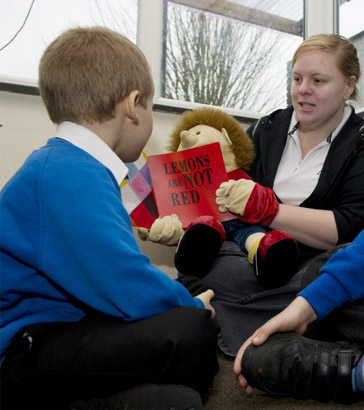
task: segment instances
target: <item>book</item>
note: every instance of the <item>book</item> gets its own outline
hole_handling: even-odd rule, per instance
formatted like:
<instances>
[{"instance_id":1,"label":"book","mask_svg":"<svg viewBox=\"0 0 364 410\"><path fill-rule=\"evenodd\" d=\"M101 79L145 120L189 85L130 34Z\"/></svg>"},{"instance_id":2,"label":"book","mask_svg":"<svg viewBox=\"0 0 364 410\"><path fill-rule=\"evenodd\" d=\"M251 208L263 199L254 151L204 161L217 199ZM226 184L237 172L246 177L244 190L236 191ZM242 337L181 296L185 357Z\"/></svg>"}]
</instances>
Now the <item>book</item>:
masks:
<instances>
[{"instance_id":1,"label":"book","mask_svg":"<svg viewBox=\"0 0 364 410\"><path fill-rule=\"evenodd\" d=\"M193 219L199 216L210 215L221 221L237 218L229 212L223 213L219 211L216 202L216 191L222 182L229 180L228 179L219 142L199 147L165 154L148 156L147 161L155 199L160 217L173 214L177 214L182 223L183 228L187 227Z\"/></svg>"}]
</instances>

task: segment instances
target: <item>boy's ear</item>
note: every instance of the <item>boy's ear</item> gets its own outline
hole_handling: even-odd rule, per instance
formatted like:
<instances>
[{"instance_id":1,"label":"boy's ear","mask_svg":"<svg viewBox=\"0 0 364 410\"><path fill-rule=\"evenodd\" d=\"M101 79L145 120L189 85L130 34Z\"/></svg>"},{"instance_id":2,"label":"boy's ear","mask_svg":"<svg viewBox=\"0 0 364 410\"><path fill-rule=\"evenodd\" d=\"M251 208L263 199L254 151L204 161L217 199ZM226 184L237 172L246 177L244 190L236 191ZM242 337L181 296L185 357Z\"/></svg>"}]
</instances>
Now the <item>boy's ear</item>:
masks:
<instances>
[{"instance_id":1,"label":"boy's ear","mask_svg":"<svg viewBox=\"0 0 364 410\"><path fill-rule=\"evenodd\" d=\"M121 105L125 115L136 125L138 125L139 121L138 114L138 106L140 98L140 92L137 90L133 90L122 100Z\"/></svg>"}]
</instances>

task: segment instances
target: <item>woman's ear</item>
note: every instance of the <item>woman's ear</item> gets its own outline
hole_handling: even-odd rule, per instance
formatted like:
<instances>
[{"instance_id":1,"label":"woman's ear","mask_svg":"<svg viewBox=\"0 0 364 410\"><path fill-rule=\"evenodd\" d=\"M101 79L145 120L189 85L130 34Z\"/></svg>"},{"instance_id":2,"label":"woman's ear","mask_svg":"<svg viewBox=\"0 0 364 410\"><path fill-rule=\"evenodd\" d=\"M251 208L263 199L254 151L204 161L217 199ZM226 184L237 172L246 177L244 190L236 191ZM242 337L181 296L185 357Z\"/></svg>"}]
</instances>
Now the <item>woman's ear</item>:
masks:
<instances>
[{"instance_id":1,"label":"woman's ear","mask_svg":"<svg viewBox=\"0 0 364 410\"><path fill-rule=\"evenodd\" d=\"M137 90L133 90L123 99L121 103L121 107L126 117L130 119L135 125L139 124L138 110L138 106L140 98L140 92Z\"/></svg>"},{"instance_id":2,"label":"woman's ear","mask_svg":"<svg viewBox=\"0 0 364 410\"><path fill-rule=\"evenodd\" d=\"M354 76L350 76L347 83L347 89L345 95L345 99L349 99L353 92L354 92L356 85L356 77Z\"/></svg>"}]
</instances>

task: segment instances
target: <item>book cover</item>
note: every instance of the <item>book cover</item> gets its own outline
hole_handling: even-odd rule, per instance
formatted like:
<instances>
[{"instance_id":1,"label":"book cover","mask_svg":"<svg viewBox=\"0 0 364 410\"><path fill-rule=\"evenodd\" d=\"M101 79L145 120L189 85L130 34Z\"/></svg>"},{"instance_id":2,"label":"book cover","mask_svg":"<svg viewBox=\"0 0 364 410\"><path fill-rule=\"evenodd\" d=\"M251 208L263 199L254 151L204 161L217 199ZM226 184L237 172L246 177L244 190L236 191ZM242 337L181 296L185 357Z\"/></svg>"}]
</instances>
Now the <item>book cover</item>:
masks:
<instances>
[{"instance_id":1,"label":"book cover","mask_svg":"<svg viewBox=\"0 0 364 410\"><path fill-rule=\"evenodd\" d=\"M228 179L219 143L213 143L204 146L166 154L147 156L147 162L153 187L154 195L160 217L173 214L177 214L185 229L196 216L210 215L221 221L237 218L229 213L221 213L216 204L216 191L222 182L227 181Z\"/></svg>"},{"instance_id":2,"label":"book cover","mask_svg":"<svg viewBox=\"0 0 364 410\"><path fill-rule=\"evenodd\" d=\"M146 161L147 157L145 153L143 152L139 159L132 163L128 163L124 164L128 167L128 174L126 179L120 184L122 201L130 217L132 226L137 227L144 227L149 229L155 220L159 215L154 196L152 183L149 172L148 166Z\"/></svg>"}]
</instances>

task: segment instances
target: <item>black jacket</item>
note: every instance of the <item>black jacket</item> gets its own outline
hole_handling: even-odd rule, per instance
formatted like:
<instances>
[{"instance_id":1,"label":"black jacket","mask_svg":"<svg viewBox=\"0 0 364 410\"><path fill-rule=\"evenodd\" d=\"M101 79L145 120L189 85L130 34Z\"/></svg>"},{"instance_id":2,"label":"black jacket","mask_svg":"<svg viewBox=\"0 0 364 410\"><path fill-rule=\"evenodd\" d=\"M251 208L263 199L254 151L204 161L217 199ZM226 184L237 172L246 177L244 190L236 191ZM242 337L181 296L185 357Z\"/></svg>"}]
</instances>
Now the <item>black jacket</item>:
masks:
<instances>
[{"instance_id":1,"label":"black jacket","mask_svg":"<svg viewBox=\"0 0 364 410\"><path fill-rule=\"evenodd\" d=\"M350 242L355 238L364 227L364 120L353 111L347 122L333 141L322 169L317 185L311 195L299 206L316 209L332 210L335 216L339 237L338 244ZM255 145L256 157L251 169L250 174L255 181L264 186L272 188L279 163L286 143L288 130L290 124L293 108L289 108L276 111L269 115L264 117L250 127L247 132L252 138ZM320 251L315 250L300 244L300 256L304 259Z\"/></svg>"}]
</instances>

